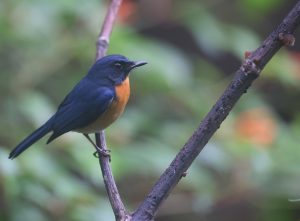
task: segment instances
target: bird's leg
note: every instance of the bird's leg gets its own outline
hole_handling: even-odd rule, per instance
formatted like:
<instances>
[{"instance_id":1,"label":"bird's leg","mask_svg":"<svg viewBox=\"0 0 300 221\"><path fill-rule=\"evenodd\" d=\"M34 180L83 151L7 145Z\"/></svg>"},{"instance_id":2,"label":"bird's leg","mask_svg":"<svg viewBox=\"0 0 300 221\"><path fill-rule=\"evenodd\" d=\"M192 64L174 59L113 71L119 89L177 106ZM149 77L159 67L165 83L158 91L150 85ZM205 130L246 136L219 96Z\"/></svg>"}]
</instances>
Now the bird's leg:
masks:
<instances>
[{"instance_id":1,"label":"bird's leg","mask_svg":"<svg viewBox=\"0 0 300 221\"><path fill-rule=\"evenodd\" d=\"M96 151L92 154L97 158L99 158L99 154L98 156L99 153L106 157L109 157L110 159L110 153L109 155L110 150L105 150L97 146L92 140L89 136L88 134L83 134L88 140L96 149L98 151Z\"/></svg>"}]
</instances>

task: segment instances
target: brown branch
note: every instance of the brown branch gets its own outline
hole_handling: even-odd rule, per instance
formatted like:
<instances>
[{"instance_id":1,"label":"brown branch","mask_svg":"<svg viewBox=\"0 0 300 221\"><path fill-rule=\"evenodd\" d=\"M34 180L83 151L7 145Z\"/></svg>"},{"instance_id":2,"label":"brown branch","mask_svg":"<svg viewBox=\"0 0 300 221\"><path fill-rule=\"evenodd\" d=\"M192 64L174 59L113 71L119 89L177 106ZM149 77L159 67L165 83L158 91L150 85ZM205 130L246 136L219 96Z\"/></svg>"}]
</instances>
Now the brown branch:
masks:
<instances>
[{"instance_id":1,"label":"brown branch","mask_svg":"<svg viewBox=\"0 0 300 221\"><path fill-rule=\"evenodd\" d=\"M105 55L108 48L109 43L110 35L112 31L113 25L117 17L118 12L121 4L122 4L122 0L111 0L111 2L108 8L107 14L106 15L100 32L96 43L96 60L100 59L102 57Z\"/></svg>"},{"instance_id":2,"label":"brown branch","mask_svg":"<svg viewBox=\"0 0 300 221\"><path fill-rule=\"evenodd\" d=\"M278 27L278 28L269 35L260 47L256 49L253 53L249 54L242 65L237 71L234 78L222 95L203 120L197 129L180 151L170 165L162 175L146 198L132 216L132 221L144 221L152 220L160 205L167 197L171 191L179 181L184 174L212 136L220 126L238 100L247 90L255 79L259 76L260 72L271 58L279 49L282 45L292 45L294 41L293 34L300 21L300 0L287 16Z\"/></svg>"},{"instance_id":3,"label":"brown branch","mask_svg":"<svg viewBox=\"0 0 300 221\"><path fill-rule=\"evenodd\" d=\"M99 158L99 162L101 169L104 182L106 190L107 193L114 213L116 220L121 221L129 220L130 216L128 212L126 210L122 201L118 190L113 176L111 167L110 166L110 158L101 154L102 153L98 153ZM102 148L102 149L107 150L104 131L99 132L101 133L96 133L95 136L96 140L96 144ZM95 150L98 151L98 149Z\"/></svg>"},{"instance_id":4,"label":"brown branch","mask_svg":"<svg viewBox=\"0 0 300 221\"><path fill-rule=\"evenodd\" d=\"M114 179L110 165L110 158L101 154L96 147L96 151L98 151L99 161L106 190L114 213L116 220L124 221L129 219L130 217L129 213L126 210L124 206L122 201ZM110 4L100 32L97 40L96 47L96 61L102 57L106 54L107 48L108 48L110 35L112 31L113 25L117 17L118 11L123 0L112 0ZM102 149L107 151L107 149L104 130L99 132L95 134L96 144Z\"/></svg>"}]
</instances>

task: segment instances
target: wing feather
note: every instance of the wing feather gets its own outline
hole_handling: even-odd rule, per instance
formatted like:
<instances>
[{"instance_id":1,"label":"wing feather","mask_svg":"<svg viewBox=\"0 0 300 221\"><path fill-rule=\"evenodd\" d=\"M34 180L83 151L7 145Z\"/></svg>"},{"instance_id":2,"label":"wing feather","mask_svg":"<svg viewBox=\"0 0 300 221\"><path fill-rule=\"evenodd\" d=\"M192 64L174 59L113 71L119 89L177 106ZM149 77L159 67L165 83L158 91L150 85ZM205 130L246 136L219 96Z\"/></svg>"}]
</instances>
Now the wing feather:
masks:
<instances>
[{"instance_id":1,"label":"wing feather","mask_svg":"<svg viewBox=\"0 0 300 221\"><path fill-rule=\"evenodd\" d=\"M115 96L115 90L111 87L100 87L91 82L87 80L83 79L70 93L65 99L59 107L54 117L52 128L53 128L53 133L47 142L48 143L64 133L84 127L90 124L98 118L109 106L113 100Z\"/></svg>"}]
</instances>

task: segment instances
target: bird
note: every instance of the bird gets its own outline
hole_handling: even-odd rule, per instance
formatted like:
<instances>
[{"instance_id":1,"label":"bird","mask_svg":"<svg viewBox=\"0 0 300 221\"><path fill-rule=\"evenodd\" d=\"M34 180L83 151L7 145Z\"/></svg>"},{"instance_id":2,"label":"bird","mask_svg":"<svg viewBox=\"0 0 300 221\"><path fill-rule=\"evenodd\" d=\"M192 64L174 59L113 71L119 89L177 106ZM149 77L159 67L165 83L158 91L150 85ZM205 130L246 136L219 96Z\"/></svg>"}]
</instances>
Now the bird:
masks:
<instances>
[{"instance_id":1,"label":"bird","mask_svg":"<svg viewBox=\"0 0 300 221\"><path fill-rule=\"evenodd\" d=\"M101 151L88 135L94 133L103 130L113 123L123 112L130 95L130 89L129 72L136 68L148 63L144 61L132 61L122 55L112 54L101 58L94 63L86 75L78 82L64 99L58 107L56 113L51 117L40 127L33 132L16 146L9 154L9 159L14 159L33 144L50 132L52 133L47 142L48 144L59 136L71 131L82 133L97 149Z\"/></svg>"}]
</instances>

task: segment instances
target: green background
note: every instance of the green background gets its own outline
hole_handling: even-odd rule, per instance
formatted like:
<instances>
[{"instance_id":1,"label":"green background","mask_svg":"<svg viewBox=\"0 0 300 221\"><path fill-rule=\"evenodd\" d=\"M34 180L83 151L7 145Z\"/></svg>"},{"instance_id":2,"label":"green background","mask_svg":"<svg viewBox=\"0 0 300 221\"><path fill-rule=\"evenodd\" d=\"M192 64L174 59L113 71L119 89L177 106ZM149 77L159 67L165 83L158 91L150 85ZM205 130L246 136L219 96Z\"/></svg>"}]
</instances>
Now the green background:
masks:
<instances>
[{"instance_id":1,"label":"green background","mask_svg":"<svg viewBox=\"0 0 300 221\"><path fill-rule=\"evenodd\" d=\"M128 209L133 211L139 204L229 83L244 58L244 53L258 47L262 41L279 23L296 2L292 0L186 0L149 0L131 1L127 0L124 4L110 41L109 54L120 53L134 60L146 60L149 64L131 73L132 95L126 111L118 121L106 130L108 146L111 150L113 171L123 199ZM20 141L49 118L63 98L87 71L93 63L95 55L95 44L106 10L106 1L60 0L5 0L0 2L0 201L0 221L46 221L50 220L69 221L115 220L104 188L98 161L92 154L95 150L82 135L73 132L64 135L49 145L45 144L47 138L43 138L16 160L8 160L8 154ZM300 64L299 44L296 39L295 47L281 49L267 66L260 77L242 98L190 168L187 175L173 191L158 213L157 221L232 220L298 220L300 216L300 147Z\"/></svg>"}]
</instances>

